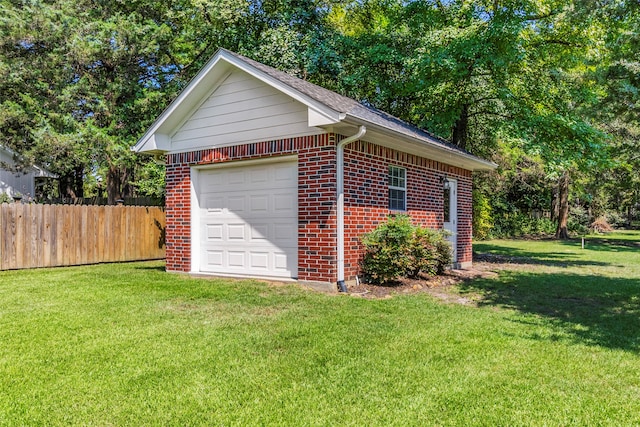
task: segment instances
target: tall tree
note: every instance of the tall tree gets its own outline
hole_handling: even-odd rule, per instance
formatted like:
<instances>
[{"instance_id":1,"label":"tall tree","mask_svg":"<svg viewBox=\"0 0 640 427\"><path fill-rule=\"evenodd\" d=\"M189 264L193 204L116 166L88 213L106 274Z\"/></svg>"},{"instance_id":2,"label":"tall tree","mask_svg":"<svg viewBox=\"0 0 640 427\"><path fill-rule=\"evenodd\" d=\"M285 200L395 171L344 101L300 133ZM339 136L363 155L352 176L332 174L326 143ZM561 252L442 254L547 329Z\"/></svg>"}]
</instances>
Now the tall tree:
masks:
<instances>
[{"instance_id":1,"label":"tall tree","mask_svg":"<svg viewBox=\"0 0 640 427\"><path fill-rule=\"evenodd\" d=\"M283 0L268 2L257 0L179 0L171 2L153 1L88 0L47 2L42 0L3 1L0 13L1 30L0 37L0 131L3 142L20 153L24 165L38 161L60 176L64 194L70 198L83 197L83 181L90 174L104 177L109 201L132 194L137 171L156 177L161 171L158 166L134 156L129 149L163 107L189 80L218 47L226 47L298 74L304 74L305 46L311 51L311 41L319 31L328 2L317 0ZM144 184L137 188L149 190Z\"/></svg>"},{"instance_id":2,"label":"tall tree","mask_svg":"<svg viewBox=\"0 0 640 427\"><path fill-rule=\"evenodd\" d=\"M336 44L341 60L335 69L339 72L336 85L364 100L448 139L458 146L489 157L504 143L522 147L525 153L544 161L550 174L565 176L565 171L593 168L599 165L604 153L604 135L584 114L595 102L597 90L586 77L590 61L596 61L602 38L602 25L592 19L576 25L575 2L547 0L479 1L372 1L349 3L333 15L340 36ZM559 224L560 236L566 236L565 224Z\"/></svg>"}]
</instances>

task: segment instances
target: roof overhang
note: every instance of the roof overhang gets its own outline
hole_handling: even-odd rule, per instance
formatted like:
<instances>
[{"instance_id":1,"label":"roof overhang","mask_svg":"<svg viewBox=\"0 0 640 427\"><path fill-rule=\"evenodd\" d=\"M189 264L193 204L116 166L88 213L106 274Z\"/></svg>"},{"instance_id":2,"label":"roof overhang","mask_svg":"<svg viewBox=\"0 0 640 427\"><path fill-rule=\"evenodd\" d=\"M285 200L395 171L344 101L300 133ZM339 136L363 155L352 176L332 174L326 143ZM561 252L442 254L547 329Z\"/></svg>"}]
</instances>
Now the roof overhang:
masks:
<instances>
[{"instance_id":1,"label":"roof overhang","mask_svg":"<svg viewBox=\"0 0 640 427\"><path fill-rule=\"evenodd\" d=\"M136 152L156 155L181 151L171 146L171 137L209 97L234 69L239 69L276 89L308 107L308 124L310 128L316 127L346 135L354 134L360 125L364 125L368 128L365 140L378 144L469 170L491 170L497 167L495 163L484 160L466 152L449 147L435 138L431 139L412 135L377 124L368 120L333 109L259 69L228 51L220 49L158 118L132 149Z\"/></svg>"},{"instance_id":2,"label":"roof overhang","mask_svg":"<svg viewBox=\"0 0 640 427\"><path fill-rule=\"evenodd\" d=\"M163 154L172 151L171 142L171 136L206 100L234 69L239 69L275 88L293 99L302 103L308 107L308 122L310 127L318 127L338 123L345 118L345 114L330 108L261 71L225 50L221 49L212 58L190 82L187 86L178 96L164 111L142 137L138 141L132 150L139 153L156 154Z\"/></svg>"},{"instance_id":3,"label":"roof overhang","mask_svg":"<svg viewBox=\"0 0 640 427\"><path fill-rule=\"evenodd\" d=\"M58 176L43 168L37 165L30 165L26 170L27 173L31 173L34 177L47 178L58 178ZM18 155L14 151L4 146L0 145L0 152L10 159L7 163L14 164L13 158ZM0 160L2 157L0 155Z\"/></svg>"},{"instance_id":4,"label":"roof overhang","mask_svg":"<svg viewBox=\"0 0 640 427\"><path fill-rule=\"evenodd\" d=\"M347 116L343 122L333 127L333 131L347 136L356 132L359 126L365 125L367 129L365 140L376 144L412 154L472 171L486 171L495 169L498 165L490 161L485 160L474 155L450 148L436 142L430 144L422 139L386 128L379 125L363 119L351 116Z\"/></svg>"}]
</instances>

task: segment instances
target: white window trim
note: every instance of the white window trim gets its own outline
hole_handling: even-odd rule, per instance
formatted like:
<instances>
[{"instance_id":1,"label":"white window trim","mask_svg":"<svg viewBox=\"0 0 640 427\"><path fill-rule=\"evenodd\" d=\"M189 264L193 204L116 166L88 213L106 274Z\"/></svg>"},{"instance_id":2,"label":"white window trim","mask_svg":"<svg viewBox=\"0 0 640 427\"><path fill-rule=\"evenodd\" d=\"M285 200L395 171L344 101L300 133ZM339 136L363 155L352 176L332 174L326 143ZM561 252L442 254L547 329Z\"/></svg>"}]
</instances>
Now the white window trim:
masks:
<instances>
[{"instance_id":1,"label":"white window trim","mask_svg":"<svg viewBox=\"0 0 640 427\"><path fill-rule=\"evenodd\" d=\"M392 169L402 170L404 175L403 179L404 183L404 187L396 186L389 184L388 186L389 190L397 190L402 191L404 196L403 199L403 209L396 209L391 207L391 200L389 200L389 210L401 212L407 212L407 169L403 167L393 165L389 165L388 172L388 181L391 181L392 175Z\"/></svg>"}]
</instances>

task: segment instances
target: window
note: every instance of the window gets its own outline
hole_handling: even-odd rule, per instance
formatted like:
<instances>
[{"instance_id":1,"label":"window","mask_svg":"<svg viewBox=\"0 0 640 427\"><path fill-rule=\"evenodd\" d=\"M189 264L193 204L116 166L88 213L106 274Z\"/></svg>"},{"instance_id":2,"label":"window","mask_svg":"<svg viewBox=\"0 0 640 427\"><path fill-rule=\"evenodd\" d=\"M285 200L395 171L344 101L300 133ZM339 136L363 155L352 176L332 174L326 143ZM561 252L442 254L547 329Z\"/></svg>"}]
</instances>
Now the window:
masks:
<instances>
[{"instance_id":1,"label":"window","mask_svg":"<svg viewBox=\"0 0 640 427\"><path fill-rule=\"evenodd\" d=\"M445 184L444 189L443 199L444 205L443 203L444 209L444 222L446 223L451 222L451 189L448 180Z\"/></svg>"},{"instance_id":2,"label":"window","mask_svg":"<svg viewBox=\"0 0 640 427\"><path fill-rule=\"evenodd\" d=\"M389 210L399 210L403 211L406 210L406 169L394 166L389 166Z\"/></svg>"}]
</instances>

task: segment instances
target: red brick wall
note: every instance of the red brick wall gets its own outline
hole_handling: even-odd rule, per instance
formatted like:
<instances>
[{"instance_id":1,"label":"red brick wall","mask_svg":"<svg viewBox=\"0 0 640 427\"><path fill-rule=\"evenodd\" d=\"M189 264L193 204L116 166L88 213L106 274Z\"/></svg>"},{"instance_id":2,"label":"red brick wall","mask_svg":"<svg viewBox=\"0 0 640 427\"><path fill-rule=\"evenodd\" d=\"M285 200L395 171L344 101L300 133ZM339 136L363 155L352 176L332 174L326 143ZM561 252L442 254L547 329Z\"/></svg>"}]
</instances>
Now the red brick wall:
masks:
<instances>
[{"instance_id":1,"label":"red brick wall","mask_svg":"<svg viewBox=\"0 0 640 427\"><path fill-rule=\"evenodd\" d=\"M337 281L337 255L336 216L336 151L334 138L332 134L327 140L327 145L298 151L298 163L299 185L298 195L299 209L298 213L299 231L298 238L299 280L333 282Z\"/></svg>"},{"instance_id":2,"label":"red brick wall","mask_svg":"<svg viewBox=\"0 0 640 427\"><path fill-rule=\"evenodd\" d=\"M442 163L362 141L358 141L345 147L345 279L353 279L360 269L358 263L363 250L360 240L362 234L370 231L395 211L388 210L388 167L392 165L407 168L407 212L416 223L432 228L443 228L443 185L440 178L444 176L458 179L458 262L471 261L471 172Z\"/></svg>"},{"instance_id":3,"label":"red brick wall","mask_svg":"<svg viewBox=\"0 0 640 427\"><path fill-rule=\"evenodd\" d=\"M333 283L337 280L336 191L336 140L343 137L326 134L183 153L171 154L167 158L167 270L187 272L191 270L191 205L190 167L236 160L243 160L297 154L299 183L298 192L298 279ZM373 228L391 213L388 209L388 165L397 165L407 169L407 211L416 222L434 228L441 228L443 220L443 195L441 177L446 176L458 179L458 262L471 261L471 173L445 164L369 143L357 141L345 147L345 279L353 279L358 272L358 263L361 253L360 236Z\"/></svg>"},{"instance_id":4,"label":"red brick wall","mask_svg":"<svg viewBox=\"0 0 640 427\"><path fill-rule=\"evenodd\" d=\"M190 166L184 162L172 162L174 156L168 156L166 171L166 270L171 271L190 272L191 242L191 222L190 208L191 189Z\"/></svg>"},{"instance_id":5,"label":"red brick wall","mask_svg":"<svg viewBox=\"0 0 640 427\"><path fill-rule=\"evenodd\" d=\"M302 280L335 281L336 272L335 197L335 141L332 135L325 134L274 141L263 142L183 153L172 154L167 157L167 185L166 189L167 223L166 268L170 271L187 272L191 270L191 232L190 228L191 214L191 183L190 170L192 166L196 166L240 160L274 157L294 154L298 155L299 188L298 193L299 212L298 237L298 278Z\"/></svg>"}]
</instances>

